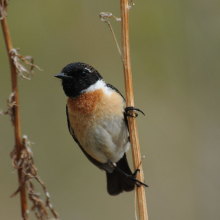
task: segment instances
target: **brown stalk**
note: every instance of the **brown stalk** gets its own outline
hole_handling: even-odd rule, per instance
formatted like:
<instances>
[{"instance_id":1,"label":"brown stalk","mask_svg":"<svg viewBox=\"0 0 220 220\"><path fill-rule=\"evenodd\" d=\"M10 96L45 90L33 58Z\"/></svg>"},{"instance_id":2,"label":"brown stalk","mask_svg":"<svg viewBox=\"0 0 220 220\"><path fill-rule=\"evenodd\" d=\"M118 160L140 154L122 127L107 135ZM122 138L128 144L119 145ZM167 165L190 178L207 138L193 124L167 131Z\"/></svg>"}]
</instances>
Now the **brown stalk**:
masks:
<instances>
[{"instance_id":1,"label":"brown stalk","mask_svg":"<svg viewBox=\"0 0 220 220\"><path fill-rule=\"evenodd\" d=\"M134 106L134 101L133 88L132 79L131 66L130 57L129 34L129 10L131 6L128 5L128 0L120 0L121 12L121 19L122 49L123 64L124 72L125 85L126 95L126 105L129 106ZM140 170L139 174L137 176L138 179L143 182L144 180L143 171L141 163L141 156L139 142L137 127L136 121L135 117L128 117L128 123L129 127L130 139L132 148L133 162L135 171L138 167ZM136 187L137 196L139 212L139 219L142 220L148 220L147 206L146 201L145 189L143 185L139 186L141 187Z\"/></svg>"},{"instance_id":2,"label":"brown stalk","mask_svg":"<svg viewBox=\"0 0 220 220\"><path fill-rule=\"evenodd\" d=\"M13 106L14 120L14 127L15 141L15 145L17 157L17 161L21 160L20 159L21 151L21 135L20 126L19 105L18 88L17 81L17 77L16 68L11 58L11 53L9 52L13 49L11 40L8 27L7 24L5 15L1 12L1 24L5 41L6 46L10 65L11 77L12 87L12 91L14 94L14 99L13 101L17 104ZM18 172L18 176L19 186L21 186L20 192L21 210L22 217L23 219L27 219L27 202L26 198L25 185L23 181L22 180L22 170L17 168ZM7 11L6 10L6 1L2 0L0 0L0 8L1 6L3 12Z\"/></svg>"}]
</instances>

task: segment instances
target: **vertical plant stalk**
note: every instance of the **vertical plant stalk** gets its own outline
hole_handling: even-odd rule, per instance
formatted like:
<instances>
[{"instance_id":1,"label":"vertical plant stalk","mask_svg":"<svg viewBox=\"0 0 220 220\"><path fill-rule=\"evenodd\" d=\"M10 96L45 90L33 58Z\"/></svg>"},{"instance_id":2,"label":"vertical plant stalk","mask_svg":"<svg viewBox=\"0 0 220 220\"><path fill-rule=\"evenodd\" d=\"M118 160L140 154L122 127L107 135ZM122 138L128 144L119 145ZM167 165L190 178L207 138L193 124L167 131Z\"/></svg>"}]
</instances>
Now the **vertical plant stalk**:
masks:
<instances>
[{"instance_id":1,"label":"vertical plant stalk","mask_svg":"<svg viewBox=\"0 0 220 220\"><path fill-rule=\"evenodd\" d=\"M12 92L14 92L14 99L13 101L17 104L13 106L14 120L14 127L15 141L15 145L17 157L17 161L21 160L20 159L21 151L21 135L20 126L19 105L18 88L17 81L17 77L16 68L11 57L11 52L13 48L6 20L5 15L1 20L1 24L5 41L6 46L9 60L11 75L12 88ZM25 183L22 178L22 170L18 168L18 178L20 190L21 211L22 217L23 219L27 219L27 202L25 188ZM2 3L0 0L0 7Z\"/></svg>"},{"instance_id":2,"label":"vertical plant stalk","mask_svg":"<svg viewBox=\"0 0 220 220\"><path fill-rule=\"evenodd\" d=\"M127 106L134 106L133 86L132 81L131 65L130 58L129 32L129 11L128 0L120 0L121 12L121 21L122 47L122 51L123 63L125 83L126 97L126 102ZM130 137L131 144L132 148L132 152L134 168L135 170L139 167L140 171L137 177L140 181L144 182L143 171L141 161L141 156L139 142L137 127L136 121L135 117L128 117L128 121ZM139 186L141 187L136 187L138 204L139 212L139 219L142 220L148 220L147 206L146 201L145 189L143 185Z\"/></svg>"}]
</instances>

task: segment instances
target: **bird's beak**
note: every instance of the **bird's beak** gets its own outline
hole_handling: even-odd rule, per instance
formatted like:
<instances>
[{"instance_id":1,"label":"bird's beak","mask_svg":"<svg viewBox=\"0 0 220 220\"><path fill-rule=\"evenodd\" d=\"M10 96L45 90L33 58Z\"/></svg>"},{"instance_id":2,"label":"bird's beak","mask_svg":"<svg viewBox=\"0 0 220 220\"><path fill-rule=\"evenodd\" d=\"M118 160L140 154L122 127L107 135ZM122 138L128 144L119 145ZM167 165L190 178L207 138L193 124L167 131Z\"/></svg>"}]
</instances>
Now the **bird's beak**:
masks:
<instances>
[{"instance_id":1,"label":"bird's beak","mask_svg":"<svg viewBox=\"0 0 220 220\"><path fill-rule=\"evenodd\" d=\"M61 79L65 79L70 78L72 77L65 75L64 73L60 73L54 76Z\"/></svg>"}]
</instances>

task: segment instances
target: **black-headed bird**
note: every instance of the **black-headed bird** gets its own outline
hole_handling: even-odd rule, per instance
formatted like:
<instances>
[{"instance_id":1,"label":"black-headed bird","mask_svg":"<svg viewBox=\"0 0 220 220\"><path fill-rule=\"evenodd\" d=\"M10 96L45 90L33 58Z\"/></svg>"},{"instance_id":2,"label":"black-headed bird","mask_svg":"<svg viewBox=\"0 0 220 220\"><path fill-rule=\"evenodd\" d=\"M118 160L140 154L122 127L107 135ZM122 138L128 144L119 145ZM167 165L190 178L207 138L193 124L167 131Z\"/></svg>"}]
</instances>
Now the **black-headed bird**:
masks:
<instances>
[{"instance_id":1,"label":"black-headed bird","mask_svg":"<svg viewBox=\"0 0 220 220\"><path fill-rule=\"evenodd\" d=\"M132 107L126 107L126 103L124 98L120 92L113 86L109 84L106 84L101 75L94 68L87 64L79 62L69 64L62 69L61 73L54 76L60 78L62 82L63 89L67 97L66 113L69 131L75 141L88 159L95 165L102 170L106 171L107 181L107 190L110 195L117 195L124 191L131 191L134 189L135 185L140 186L140 184L148 186L135 178L138 169L132 174L127 161L126 154L130 146L128 126L127 125L127 116L133 116L127 112L133 110L141 111Z\"/></svg>"}]
</instances>

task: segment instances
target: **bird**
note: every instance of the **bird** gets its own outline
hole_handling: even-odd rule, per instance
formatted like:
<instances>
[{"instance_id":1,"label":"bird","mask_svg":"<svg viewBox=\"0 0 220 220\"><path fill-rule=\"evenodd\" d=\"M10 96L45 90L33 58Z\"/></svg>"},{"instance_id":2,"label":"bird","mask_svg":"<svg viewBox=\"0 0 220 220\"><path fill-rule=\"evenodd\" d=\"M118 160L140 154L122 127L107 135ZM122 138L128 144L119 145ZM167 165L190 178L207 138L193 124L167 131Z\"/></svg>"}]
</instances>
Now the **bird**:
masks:
<instances>
[{"instance_id":1,"label":"bird","mask_svg":"<svg viewBox=\"0 0 220 220\"><path fill-rule=\"evenodd\" d=\"M128 192L134 190L136 184L139 188L142 184L147 188L146 184L136 179L136 174L141 170L137 169L134 173L132 173L127 160L126 153L130 147L130 143L127 116L133 117L137 116L136 112L134 116L128 112L130 111L139 111L144 114L141 110L133 107L126 107L126 103L125 99L118 89L111 85L106 83L98 71L88 64L80 62L74 62L65 66L60 73L54 76L62 80L61 81L64 92L67 97L66 111L67 121L69 131L73 138L90 162L100 169L106 171L107 183L107 190L109 194L113 196L121 193L124 191Z\"/></svg>"}]
</instances>

